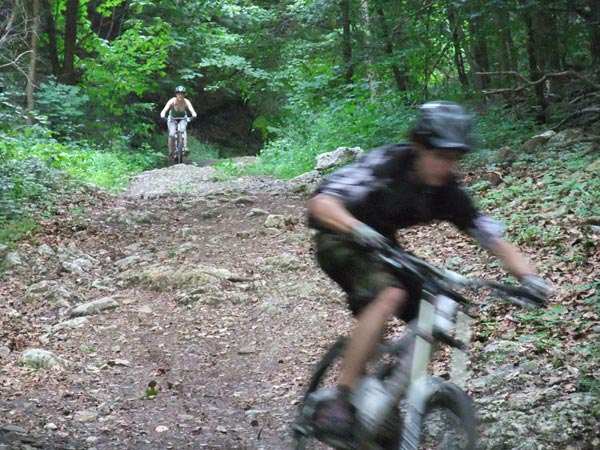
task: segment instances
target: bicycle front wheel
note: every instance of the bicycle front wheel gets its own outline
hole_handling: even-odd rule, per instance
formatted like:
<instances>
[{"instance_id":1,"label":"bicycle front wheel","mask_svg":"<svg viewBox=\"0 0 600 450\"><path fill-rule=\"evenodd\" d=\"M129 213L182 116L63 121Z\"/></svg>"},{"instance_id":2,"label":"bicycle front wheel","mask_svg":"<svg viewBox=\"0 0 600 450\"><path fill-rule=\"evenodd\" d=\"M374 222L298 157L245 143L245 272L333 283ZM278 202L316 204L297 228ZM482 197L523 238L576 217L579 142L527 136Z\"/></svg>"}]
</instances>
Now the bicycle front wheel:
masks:
<instances>
[{"instance_id":1,"label":"bicycle front wheel","mask_svg":"<svg viewBox=\"0 0 600 450\"><path fill-rule=\"evenodd\" d=\"M419 447L413 447L422 450L475 450L477 443L477 423L474 405L470 397L462 390L450 382L436 379L434 389L427 400L424 414L418 416L412 423L412 430L418 434Z\"/></svg>"},{"instance_id":2,"label":"bicycle front wheel","mask_svg":"<svg viewBox=\"0 0 600 450\"><path fill-rule=\"evenodd\" d=\"M184 151L184 142L182 133L178 133L175 144L176 149L175 152L175 164L179 164L183 163Z\"/></svg>"}]
</instances>

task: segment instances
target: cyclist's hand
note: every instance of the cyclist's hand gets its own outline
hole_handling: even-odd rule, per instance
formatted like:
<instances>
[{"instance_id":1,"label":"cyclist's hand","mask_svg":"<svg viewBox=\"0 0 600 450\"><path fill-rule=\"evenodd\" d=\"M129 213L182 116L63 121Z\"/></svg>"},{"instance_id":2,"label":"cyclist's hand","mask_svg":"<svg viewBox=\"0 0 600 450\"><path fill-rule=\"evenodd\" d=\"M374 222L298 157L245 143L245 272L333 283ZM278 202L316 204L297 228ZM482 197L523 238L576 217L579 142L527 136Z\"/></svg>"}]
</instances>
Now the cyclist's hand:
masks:
<instances>
[{"instance_id":1,"label":"cyclist's hand","mask_svg":"<svg viewBox=\"0 0 600 450\"><path fill-rule=\"evenodd\" d=\"M535 275L527 275L522 278L522 285L528 290L530 294L539 305L540 306L546 306L548 303L548 298L552 291L550 284L542 278Z\"/></svg>"},{"instance_id":2,"label":"cyclist's hand","mask_svg":"<svg viewBox=\"0 0 600 450\"><path fill-rule=\"evenodd\" d=\"M162 121L166 121L167 120L165 116L160 116L160 118Z\"/></svg>"},{"instance_id":3,"label":"cyclist's hand","mask_svg":"<svg viewBox=\"0 0 600 450\"><path fill-rule=\"evenodd\" d=\"M352 229L352 235L355 241L359 244L366 247L370 247L376 249L383 249L390 244L389 240L382 235L374 229L366 224L360 223Z\"/></svg>"}]
</instances>

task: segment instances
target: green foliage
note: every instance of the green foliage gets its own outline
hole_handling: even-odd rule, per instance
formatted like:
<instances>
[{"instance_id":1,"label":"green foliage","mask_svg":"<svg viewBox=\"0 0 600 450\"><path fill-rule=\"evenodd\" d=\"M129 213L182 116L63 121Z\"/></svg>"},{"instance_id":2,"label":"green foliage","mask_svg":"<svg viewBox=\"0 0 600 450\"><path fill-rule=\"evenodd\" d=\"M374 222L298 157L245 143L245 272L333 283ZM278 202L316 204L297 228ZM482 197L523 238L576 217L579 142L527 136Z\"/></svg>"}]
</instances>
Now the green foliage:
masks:
<instances>
[{"instance_id":1,"label":"green foliage","mask_svg":"<svg viewBox=\"0 0 600 450\"><path fill-rule=\"evenodd\" d=\"M214 166L218 173L221 179L227 179L239 176L242 172L238 166L231 160L227 160L216 164Z\"/></svg>"},{"instance_id":2,"label":"green foliage","mask_svg":"<svg viewBox=\"0 0 600 450\"><path fill-rule=\"evenodd\" d=\"M40 227L36 220L30 218L6 219L2 219L2 215L1 212L4 205L0 204L0 243L9 244L20 240L38 231Z\"/></svg>"},{"instance_id":3,"label":"green foliage","mask_svg":"<svg viewBox=\"0 0 600 450\"><path fill-rule=\"evenodd\" d=\"M101 187L112 190L117 190L124 187L130 174L140 171L157 164L163 155L154 152L148 148L139 152L126 151L124 150L112 152L98 150L83 141L76 144L63 144L49 137L42 128L38 128L39 133L35 133L30 129L28 134L19 134L10 136L0 144L0 153L5 155L5 159L26 162L32 160L42 161L47 168L66 172L76 179L96 184Z\"/></svg>"},{"instance_id":4,"label":"green foliage","mask_svg":"<svg viewBox=\"0 0 600 450\"><path fill-rule=\"evenodd\" d=\"M60 201L60 193L71 184L64 174L54 169L49 168L44 162L38 159L14 160L3 160L0 171L0 242L4 243L17 241L37 228L35 217L42 216L54 212ZM7 155L0 148L0 154Z\"/></svg>"},{"instance_id":5,"label":"green foliage","mask_svg":"<svg viewBox=\"0 0 600 450\"><path fill-rule=\"evenodd\" d=\"M399 101L391 92L387 97L375 99L371 98L368 86L354 86L353 91L354 95L349 99L343 95L321 107L312 107L300 97L290 104L284 122L278 127L273 126L269 129L276 137L264 147L261 153L261 161L255 170L261 170L285 178L289 178L314 169L316 158L319 154L335 150L339 146L358 146L365 149L399 140L410 124L413 114L412 109L401 106Z\"/></svg>"},{"instance_id":6,"label":"green foliage","mask_svg":"<svg viewBox=\"0 0 600 450\"><path fill-rule=\"evenodd\" d=\"M89 50L93 50L93 56L80 60L79 65L83 78L81 86L94 108L86 110L86 114L82 119L87 133L87 137L103 143L118 147L139 137L147 137L149 131L154 125L146 117L154 112L155 104L142 100L146 92L158 90L159 80L164 76L168 61L169 50L174 44L169 25L159 17L154 17L145 21L138 18L127 21L125 30L115 39L109 42L91 34Z\"/></svg>"},{"instance_id":7,"label":"green foliage","mask_svg":"<svg viewBox=\"0 0 600 450\"><path fill-rule=\"evenodd\" d=\"M80 187L82 182L93 183L104 188L115 190L125 187L131 174L155 166L162 155L155 153L148 149L142 152L135 153L126 151L113 152L99 151L82 142L68 144L58 143L44 127L37 126L3 135L0 145L0 226L0 241L11 242L19 239L33 229L38 218L47 216L57 212L65 197Z\"/></svg>"},{"instance_id":8,"label":"green foliage","mask_svg":"<svg viewBox=\"0 0 600 450\"><path fill-rule=\"evenodd\" d=\"M520 245L555 247L567 258L576 258L585 257L594 245L592 238L587 236L584 227L580 237L574 242L565 242L563 224L558 220L567 217L574 222L581 223L588 217L600 215L600 177L597 172L587 170L593 161L594 155L586 151L584 147L580 146L567 151L561 148L549 153L524 155L513 163L513 175L505 176L502 188L494 188L488 183L475 184L472 188L480 198L479 204L484 210L493 211L508 222L508 234Z\"/></svg>"},{"instance_id":9,"label":"green foliage","mask_svg":"<svg viewBox=\"0 0 600 450\"><path fill-rule=\"evenodd\" d=\"M532 119L516 118L512 115L510 110L496 106L491 106L483 111L477 118L477 133L479 138L477 151L479 159L490 152L506 146L514 148L520 147L523 138L530 136L539 129L539 124L535 124Z\"/></svg>"},{"instance_id":10,"label":"green foliage","mask_svg":"<svg viewBox=\"0 0 600 450\"><path fill-rule=\"evenodd\" d=\"M157 388L156 390L156 387L148 387L145 392L145 394L143 398L141 399L146 399L148 400L153 399L157 396L159 392Z\"/></svg>"},{"instance_id":11,"label":"green foliage","mask_svg":"<svg viewBox=\"0 0 600 450\"><path fill-rule=\"evenodd\" d=\"M64 182L64 175L48 167L44 162L38 159L29 159L24 161L14 160L5 161L0 168L0 221L8 221L13 220L25 214L34 213L51 205L55 199L56 192Z\"/></svg>"},{"instance_id":12,"label":"green foliage","mask_svg":"<svg viewBox=\"0 0 600 450\"><path fill-rule=\"evenodd\" d=\"M85 81L90 97L99 100L108 107L110 112L118 116L123 115L126 111L125 106L129 103L128 99L132 93L139 97L149 90L156 86L156 77L164 76L164 70L166 66L169 47L174 43L169 34L169 26L159 18L154 18L153 23L144 23L140 20L131 20L128 24L128 29L116 39L109 43L104 43L96 48L98 55L95 61L82 62L85 66Z\"/></svg>"},{"instance_id":13,"label":"green foliage","mask_svg":"<svg viewBox=\"0 0 600 450\"><path fill-rule=\"evenodd\" d=\"M77 86L65 85L57 82L54 77L50 77L48 81L40 83L40 87L37 93L36 99L39 112L48 119L50 128L59 135L70 139L74 139L84 127L85 111L89 103L89 97L82 93L82 89Z\"/></svg>"}]
</instances>

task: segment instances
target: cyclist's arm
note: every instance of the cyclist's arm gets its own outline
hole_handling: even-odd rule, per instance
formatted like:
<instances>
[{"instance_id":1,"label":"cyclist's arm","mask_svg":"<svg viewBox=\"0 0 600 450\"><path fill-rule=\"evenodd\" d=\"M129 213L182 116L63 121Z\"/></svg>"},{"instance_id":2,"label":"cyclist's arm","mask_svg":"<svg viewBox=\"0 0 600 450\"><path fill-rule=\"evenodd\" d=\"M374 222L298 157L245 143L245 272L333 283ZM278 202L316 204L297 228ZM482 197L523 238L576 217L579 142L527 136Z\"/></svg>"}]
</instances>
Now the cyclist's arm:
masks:
<instances>
[{"instance_id":1,"label":"cyclist's arm","mask_svg":"<svg viewBox=\"0 0 600 450\"><path fill-rule=\"evenodd\" d=\"M474 206L470 198L459 185L459 189L454 192L456 196L453 200L458 212L458 216L455 216L454 223L473 238L483 247L498 258L502 262L504 266L511 274L520 279L526 275L533 275L537 272L526 257L513 245L506 240L504 225L500 222L478 211Z\"/></svg>"},{"instance_id":2,"label":"cyclist's arm","mask_svg":"<svg viewBox=\"0 0 600 450\"><path fill-rule=\"evenodd\" d=\"M536 274L536 270L531 265L528 259L513 245L505 239L504 226L501 222L495 220L481 213L476 213L473 223L466 230L481 246L500 259L504 266L511 274L520 279L524 276Z\"/></svg>"},{"instance_id":3,"label":"cyclist's arm","mask_svg":"<svg viewBox=\"0 0 600 450\"><path fill-rule=\"evenodd\" d=\"M532 266L528 259L513 245L504 239L497 239L488 247L489 251L499 258L503 263L507 270L511 272L515 276L520 279L527 275L535 275L537 272Z\"/></svg>"},{"instance_id":4,"label":"cyclist's arm","mask_svg":"<svg viewBox=\"0 0 600 450\"><path fill-rule=\"evenodd\" d=\"M309 202L308 207L311 221L316 222L320 227L351 234L356 227L362 223L350 210L346 205L365 205L369 196L373 194L388 177L389 167L393 165L398 153L397 146L391 145L374 149L362 158L355 162L337 170L326 178L319 187L318 192Z\"/></svg>"},{"instance_id":5,"label":"cyclist's arm","mask_svg":"<svg viewBox=\"0 0 600 450\"><path fill-rule=\"evenodd\" d=\"M188 99L185 99L186 105L188 109L192 115L193 118L196 118L197 116L197 114L193 107L191 103Z\"/></svg>"},{"instance_id":6,"label":"cyclist's arm","mask_svg":"<svg viewBox=\"0 0 600 450\"><path fill-rule=\"evenodd\" d=\"M332 195L320 193L308 201L308 209L310 216L322 226L334 230L350 233L355 226L360 223L348 210L340 199Z\"/></svg>"},{"instance_id":7,"label":"cyclist's arm","mask_svg":"<svg viewBox=\"0 0 600 450\"><path fill-rule=\"evenodd\" d=\"M173 104L176 99L175 98L171 98L167 103L161 112L160 115L163 119L165 117L167 112L169 111Z\"/></svg>"}]
</instances>

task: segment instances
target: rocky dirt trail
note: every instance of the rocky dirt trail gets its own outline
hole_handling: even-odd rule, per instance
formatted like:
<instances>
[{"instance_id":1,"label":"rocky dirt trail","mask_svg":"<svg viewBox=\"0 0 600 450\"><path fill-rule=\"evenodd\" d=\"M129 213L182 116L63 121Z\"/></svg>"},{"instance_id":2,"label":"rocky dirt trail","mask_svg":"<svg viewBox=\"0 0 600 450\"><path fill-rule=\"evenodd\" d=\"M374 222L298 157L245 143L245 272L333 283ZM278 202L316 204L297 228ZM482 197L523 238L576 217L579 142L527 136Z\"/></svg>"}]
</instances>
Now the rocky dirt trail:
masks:
<instances>
[{"instance_id":1,"label":"rocky dirt trail","mask_svg":"<svg viewBox=\"0 0 600 450\"><path fill-rule=\"evenodd\" d=\"M288 448L290 423L312 366L335 337L348 331L351 324L341 293L315 266L311 245L311 235L304 222L306 195L290 183L257 177L223 181L212 168L179 165L142 174L122 196L94 192L93 202L84 208L74 203L71 213L43 224L44 232L17 247L15 263L4 272L0 293L0 449L201 449L278 450ZM514 362L515 355L527 354L531 344L504 344L498 339L495 353L500 355L495 363L482 367L475 365L471 391L486 399L481 405L484 427L483 448L590 449L597 441L590 437L595 421L588 415L596 399L588 394L562 390L563 372L553 374L559 380L549 385L544 358L528 359L529 366ZM443 227L435 244L427 229L416 231L413 237L427 243L419 250L435 259L460 245L462 257L472 262L471 269L484 271L489 259L461 237ZM22 364L27 351L41 369ZM493 423L504 424L502 433L491 429ZM530 413L539 412L537 425L531 423ZM32 348L49 352L41 355L31 354ZM559 400L563 402L561 408L550 409Z\"/></svg>"}]
</instances>

